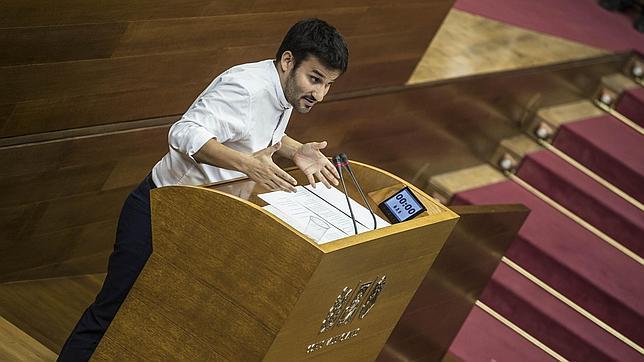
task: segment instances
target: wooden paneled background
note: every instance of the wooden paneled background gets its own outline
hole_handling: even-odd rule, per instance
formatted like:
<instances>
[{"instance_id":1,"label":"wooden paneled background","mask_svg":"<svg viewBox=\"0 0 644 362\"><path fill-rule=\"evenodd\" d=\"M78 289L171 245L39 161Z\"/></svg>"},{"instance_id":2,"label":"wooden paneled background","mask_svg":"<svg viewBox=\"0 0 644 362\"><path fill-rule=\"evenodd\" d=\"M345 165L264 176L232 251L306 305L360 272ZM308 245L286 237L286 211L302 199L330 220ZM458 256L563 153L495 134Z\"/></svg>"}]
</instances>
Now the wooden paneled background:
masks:
<instances>
[{"instance_id":1,"label":"wooden paneled background","mask_svg":"<svg viewBox=\"0 0 644 362\"><path fill-rule=\"evenodd\" d=\"M336 97L348 92L400 85L405 83L452 5L453 0L412 0L401 2L378 0L334 0L310 3L272 0L217 1L213 0L130 1L120 0L95 2L79 1L11 0L0 2L0 186L0 281L104 271L108 254L111 250L118 213L127 194L165 152L167 129L216 75L234 64L272 58L284 34L293 23L302 18L319 17L336 26L346 36L350 49L350 69L331 91Z\"/></svg>"}]
</instances>

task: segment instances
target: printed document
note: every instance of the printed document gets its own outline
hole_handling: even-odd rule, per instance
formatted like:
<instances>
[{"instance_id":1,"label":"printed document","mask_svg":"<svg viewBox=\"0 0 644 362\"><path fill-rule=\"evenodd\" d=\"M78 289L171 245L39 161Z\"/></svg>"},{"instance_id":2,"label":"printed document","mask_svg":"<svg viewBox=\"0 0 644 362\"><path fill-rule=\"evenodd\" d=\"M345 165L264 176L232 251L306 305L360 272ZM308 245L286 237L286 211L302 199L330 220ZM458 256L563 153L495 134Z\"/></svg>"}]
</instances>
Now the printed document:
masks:
<instances>
[{"instance_id":1,"label":"printed document","mask_svg":"<svg viewBox=\"0 0 644 362\"><path fill-rule=\"evenodd\" d=\"M328 189L321 183L317 183L315 189L310 185L296 187L296 192L292 193L278 191L257 195L268 203L264 208L297 230L308 236L318 243L321 244L353 235L355 232L346 199L345 194L335 188ZM369 210L354 200L349 199L356 221L358 233L374 230L374 220ZM376 215L376 228L390 226L388 222Z\"/></svg>"}]
</instances>

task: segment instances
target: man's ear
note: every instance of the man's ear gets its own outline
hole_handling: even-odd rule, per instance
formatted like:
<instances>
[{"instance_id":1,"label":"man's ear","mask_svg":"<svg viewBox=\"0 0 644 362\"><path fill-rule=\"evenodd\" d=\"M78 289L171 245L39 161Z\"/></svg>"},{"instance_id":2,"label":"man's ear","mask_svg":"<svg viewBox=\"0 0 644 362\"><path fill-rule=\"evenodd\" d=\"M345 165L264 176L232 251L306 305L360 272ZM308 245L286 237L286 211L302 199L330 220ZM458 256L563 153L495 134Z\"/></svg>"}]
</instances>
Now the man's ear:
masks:
<instances>
[{"instance_id":1,"label":"man's ear","mask_svg":"<svg viewBox=\"0 0 644 362\"><path fill-rule=\"evenodd\" d=\"M286 73L292 69L294 65L295 60L293 55L292 52L287 50L288 51L284 51L282 55L279 64L280 62L280 68L282 72Z\"/></svg>"}]
</instances>

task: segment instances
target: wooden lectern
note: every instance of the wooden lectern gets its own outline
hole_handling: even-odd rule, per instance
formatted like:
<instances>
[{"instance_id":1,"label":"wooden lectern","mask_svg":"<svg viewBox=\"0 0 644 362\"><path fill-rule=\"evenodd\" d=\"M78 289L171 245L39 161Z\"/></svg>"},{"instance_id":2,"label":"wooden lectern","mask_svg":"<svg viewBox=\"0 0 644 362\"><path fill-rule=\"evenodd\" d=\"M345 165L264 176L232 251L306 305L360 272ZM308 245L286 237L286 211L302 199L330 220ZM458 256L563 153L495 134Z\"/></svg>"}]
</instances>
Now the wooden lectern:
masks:
<instances>
[{"instance_id":1,"label":"wooden lectern","mask_svg":"<svg viewBox=\"0 0 644 362\"><path fill-rule=\"evenodd\" d=\"M175 186L156 189L151 192L153 240L153 253L93 356L95 360L172 359L188 360L281 361L315 360L344 361L374 361L455 225L459 216L404 180L382 170L360 163L351 164L375 211L377 204L402 187L409 186L427 208L427 212L409 221L320 245L261 208L266 204L256 195L266 191L247 179L225 182L205 187ZM305 178L298 169L288 169L300 184L306 184ZM360 200L356 190L351 188L350 197Z\"/></svg>"}]
</instances>

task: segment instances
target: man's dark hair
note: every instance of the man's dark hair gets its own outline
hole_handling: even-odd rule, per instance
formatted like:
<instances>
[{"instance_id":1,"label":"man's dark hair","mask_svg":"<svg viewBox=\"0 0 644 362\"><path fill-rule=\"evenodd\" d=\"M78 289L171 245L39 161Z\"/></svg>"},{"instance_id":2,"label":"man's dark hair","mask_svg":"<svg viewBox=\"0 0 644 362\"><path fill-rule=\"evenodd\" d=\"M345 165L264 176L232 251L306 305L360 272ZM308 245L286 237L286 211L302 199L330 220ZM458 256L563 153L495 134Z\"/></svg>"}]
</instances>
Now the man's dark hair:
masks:
<instances>
[{"instance_id":1,"label":"man's dark hair","mask_svg":"<svg viewBox=\"0 0 644 362\"><path fill-rule=\"evenodd\" d=\"M346 70L348 65L348 51L347 46L343 37L335 28L324 21L319 19L306 19L298 22L291 27L285 36L276 54L276 58L279 62L284 51L291 51L295 59L294 70L310 55L317 57L324 65L332 69L340 70L343 74Z\"/></svg>"}]
</instances>

